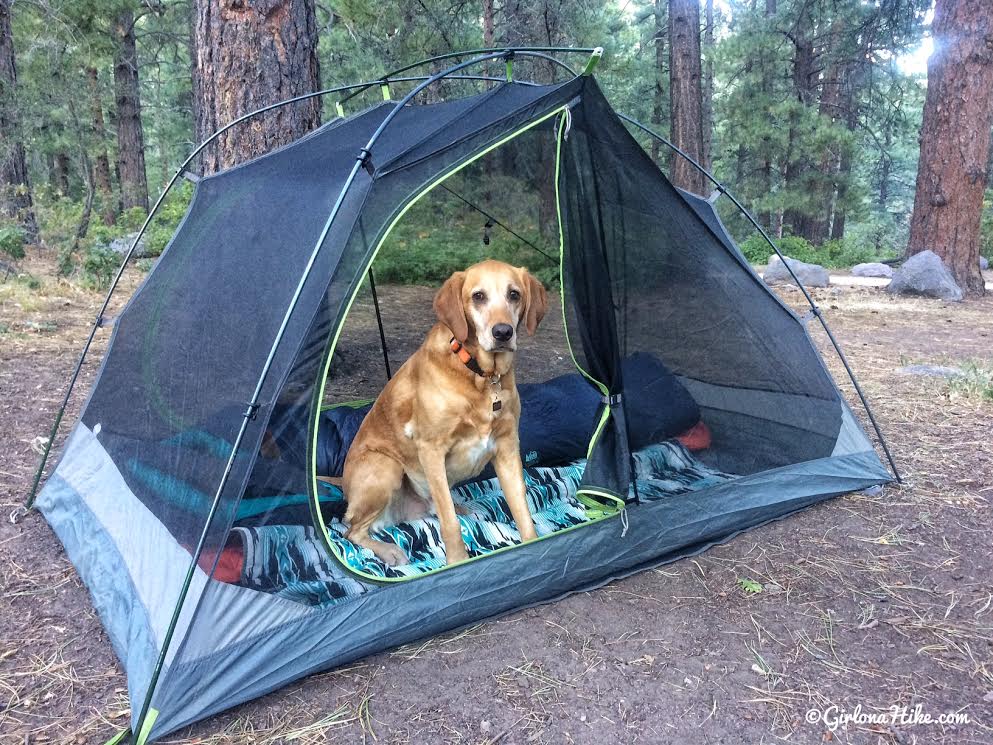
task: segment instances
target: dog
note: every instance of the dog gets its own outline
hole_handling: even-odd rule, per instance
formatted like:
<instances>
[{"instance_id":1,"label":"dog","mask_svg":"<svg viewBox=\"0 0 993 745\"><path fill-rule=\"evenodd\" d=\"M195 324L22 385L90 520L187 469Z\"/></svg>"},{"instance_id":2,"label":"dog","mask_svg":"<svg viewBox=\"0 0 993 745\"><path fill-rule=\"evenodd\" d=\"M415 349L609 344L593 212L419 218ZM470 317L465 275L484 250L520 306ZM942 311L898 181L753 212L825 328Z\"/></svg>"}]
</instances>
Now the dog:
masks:
<instances>
[{"instance_id":1,"label":"dog","mask_svg":"<svg viewBox=\"0 0 993 745\"><path fill-rule=\"evenodd\" d=\"M522 540L537 538L526 499L518 431L520 402L515 385L514 362L520 326L533 336L548 308L546 288L525 269L489 259L453 274L438 291L432 304L438 320L422 344L387 383L360 426L343 466L343 488L346 504L347 539L374 552L383 562L397 567L410 561L397 545L372 539L370 531L425 515L431 505L438 517L448 565L468 559L450 486L477 476L491 461Z\"/></svg>"}]
</instances>

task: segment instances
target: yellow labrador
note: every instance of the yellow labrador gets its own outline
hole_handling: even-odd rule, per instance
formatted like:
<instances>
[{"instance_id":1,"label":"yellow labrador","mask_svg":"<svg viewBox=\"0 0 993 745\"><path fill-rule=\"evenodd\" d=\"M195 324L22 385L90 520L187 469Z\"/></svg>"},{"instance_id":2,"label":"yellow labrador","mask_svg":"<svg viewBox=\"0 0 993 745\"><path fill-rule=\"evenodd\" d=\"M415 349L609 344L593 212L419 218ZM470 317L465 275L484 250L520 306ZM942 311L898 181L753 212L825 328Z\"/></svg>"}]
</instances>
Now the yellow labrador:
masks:
<instances>
[{"instance_id":1,"label":"yellow labrador","mask_svg":"<svg viewBox=\"0 0 993 745\"><path fill-rule=\"evenodd\" d=\"M370 538L370 530L422 516L431 504L439 520L449 565L468 558L449 486L477 475L491 461L522 540L537 537L526 500L518 433L520 406L513 369L519 326L534 334L547 309L547 295L543 285L525 269L489 259L452 275L437 292L433 306L439 320L418 350L408 359L382 391L358 431L344 463L343 488L347 504L348 539L373 551L380 559L394 566L410 561L398 546Z\"/></svg>"}]
</instances>

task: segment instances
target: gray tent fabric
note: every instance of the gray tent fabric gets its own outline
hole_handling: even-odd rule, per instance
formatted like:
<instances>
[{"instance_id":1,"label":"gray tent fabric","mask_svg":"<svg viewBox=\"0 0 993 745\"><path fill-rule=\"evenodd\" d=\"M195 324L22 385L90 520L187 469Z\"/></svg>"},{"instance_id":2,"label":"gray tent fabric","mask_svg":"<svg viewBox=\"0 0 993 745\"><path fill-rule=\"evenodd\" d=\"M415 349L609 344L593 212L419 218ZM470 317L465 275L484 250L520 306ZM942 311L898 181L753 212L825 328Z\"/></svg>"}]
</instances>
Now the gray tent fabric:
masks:
<instances>
[{"instance_id":1,"label":"gray tent fabric","mask_svg":"<svg viewBox=\"0 0 993 745\"><path fill-rule=\"evenodd\" d=\"M125 670L135 717L150 692L151 706L142 736L156 738L304 676L410 641L598 584L682 555L830 497L893 480L832 380L801 320L755 276L709 202L675 189L614 114L591 75L554 85L497 84L483 93L438 103L406 105L386 128L348 190L341 191L360 151L396 106L389 101L327 125L272 153L200 181L187 214L161 259L117 320L102 370L57 466L37 502L82 578ZM263 439L298 430L314 443L334 350L359 288L392 231L414 203L456 177L483 194L486 174L497 173L506 192L533 193L542 210L553 196L564 324L574 364L597 383L604 402L580 490L628 500L612 517L444 571L389 584L356 574L334 557L316 481L313 448L305 446L275 456L263 455ZM640 500L627 432L640 413L629 406L636 383L622 378L623 362L636 354L662 360L698 404L713 441L697 458L733 477L676 498ZM318 536L339 582L316 602L301 602L224 579L218 569L234 528L249 524L303 528ZM267 357L272 361L257 407L246 410ZM167 628L176 612L176 631L166 649ZM320 240L338 198L342 207ZM214 502L229 458L230 477ZM244 423L242 447L232 451ZM484 156L488 167L470 170Z\"/></svg>"}]
</instances>

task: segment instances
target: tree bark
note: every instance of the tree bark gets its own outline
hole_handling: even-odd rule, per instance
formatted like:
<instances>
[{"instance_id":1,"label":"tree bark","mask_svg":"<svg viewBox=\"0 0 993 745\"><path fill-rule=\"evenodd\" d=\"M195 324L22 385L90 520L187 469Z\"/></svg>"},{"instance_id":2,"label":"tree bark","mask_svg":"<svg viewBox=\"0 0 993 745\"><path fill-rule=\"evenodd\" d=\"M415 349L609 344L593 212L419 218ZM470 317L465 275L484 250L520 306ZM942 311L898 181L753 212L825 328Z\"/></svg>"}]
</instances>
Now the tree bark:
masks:
<instances>
[{"instance_id":1,"label":"tree bark","mask_svg":"<svg viewBox=\"0 0 993 745\"><path fill-rule=\"evenodd\" d=\"M24 147L19 135L15 94L17 79L10 13L11 0L0 0L0 216L18 222L24 230L30 243L38 240L38 228L34 213L30 184L26 164Z\"/></svg>"},{"instance_id":2,"label":"tree bark","mask_svg":"<svg viewBox=\"0 0 993 745\"><path fill-rule=\"evenodd\" d=\"M483 46L486 48L492 48L494 43L494 33L495 29L494 24L494 0L483 0Z\"/></svg>"},{"instance_id":3,"label":"tree bark","mask_svg":"<svg viewBox=\"0 0 993 745\"><path fill-rule=\"evenodd\" d=\"M52 169L50 172L50 184L57 194L64 197L69 195L70 187L69 181L70 171L70 160L68 154L62 150L58 150L52 157Z\"/></svg>"},{"instance_id":4,"label":"tree bark","mask_svg":"<svg viewBox=\"0 0 993 745\"><path fill-rule=\"evenodd\" d=\"M714 62L715 41L714 36L714 0L706 0L705 11L705 26L703 42L704 53L703 72L702 109L703 143L701 164L708 171L712 170L712 145L714 125L713 114Z\"/></svg>"},{"instance_id":5,"label":"tree bark","mask_svg":"<svg viewBox=\"0 0 993 745\"><path fill-rule=\"evenodd\" d=\"M232 120L255 109L319 89L320 84L314 0L195 0L195 52L193 69L197 136L201 141ZM203 154L202 163L205 173L211 173L261 155L297 139L320 124L320 106L318 98L276 109L246 125L232 128Z\"/></svg>"},{"instance_id":6,"label":"tree bark","mask_svg":"<svg viewBox=\"0 0 993 745\"><path fill-rule=\"evenodd\" d=\"M937 0L932 28L936 49L928 61L928 84L920 136L920 156L908 250L908 255L931 249L940 256L964 292L975 297L985 294L984 282L979 269L980 230L983 196L987 181L987 167L993 118L993 14L989 13L988 0Z\"/></svg>"},{"instance_id":7,"label":"tree bark","mask_svg":"<svg viewBox=\"0 0 993 745\"><path fill-rule=\"evenodd\" d=\"M116 105L116 122L118 146L117 160L121 195L120 205L124 211L136 206L148 211L148 192L144 153L144 139L142 126L137 52L133 12L125 11L117 16L114 26L115 45L114 62L114 74Z\"/></svg>"},{"instance_id":8,"label":"tree bark","mask_svg":"<svg viewBox=\"0 0 993 745\"><path fill-rule=\"evenodd\" d=\"M94 67L88 67L87 72L91 101L91 124L95 155L93 168L94 172L95 190L100 193L103 204L103 211L102 218L105 225L114 225L116 220L116 213L109 159L105 143L105 121L99 87L98 69Z\"/></svg>"},{"instance_id":9,"label":"tree bark","mask_svg":"<svg viewBox=\"0 0 993 745\"><path fill-rule=\"evenodd\" d=\"M700 9L698 0L669 0L669 50L671 138L674 144L699 163L703 152L703 144L700 36ZM684 158L673 153L669 177L676 186L698 194L704 194L706 190L703 176Z\"/></svg>"},{"instance_id":10,"label":"tree bark","mask_svg":"<svg viewBox=\"0 0 993 745\"><path fill-rule=\"evenodd\" d=\"M654 11L655 80L654 84L653 105L651 120L657 131L661 128L664 117L664 103L665 45L665 22L666 0L655 0ZM661 167L662 163L660 156L661 143L653 137L651 147L651 154L655 163Z\"/></svg>"},{"instance_id":11,"label":"tree bark","mask_svg":"<svg viewBox=\"0 0 993 745\"><path fill-rule=\"evenodd\" d=\"M808 106L815 100L816 88L816 78L814 45L809 33L810 20L808 12L803 10L791 35L794 48L792 71L792 79L795 97L802 106ZM806 165L801 154L796 153L799 136L800 112L793 112L789 118L788 146L783 174L785 190L795 190L801 188L799 183L806 173ZM804 213L796 209L791 209L786 211L783 217L784 223L789 226L794 234L798 234L803 229Z\"/></svg>"}]
</instances>

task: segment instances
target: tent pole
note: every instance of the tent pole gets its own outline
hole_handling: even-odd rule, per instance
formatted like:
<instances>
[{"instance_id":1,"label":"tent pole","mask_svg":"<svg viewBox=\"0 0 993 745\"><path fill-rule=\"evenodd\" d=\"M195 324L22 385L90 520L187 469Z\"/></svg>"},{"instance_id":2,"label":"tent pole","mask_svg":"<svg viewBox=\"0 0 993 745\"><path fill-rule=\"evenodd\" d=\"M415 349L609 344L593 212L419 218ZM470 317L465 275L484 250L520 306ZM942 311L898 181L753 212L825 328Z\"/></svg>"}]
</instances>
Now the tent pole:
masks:
<instances>
[{"instance_id":1,"label":"tent pole","mask_svg":"<svg viewBox=\"0 0 993 745\"><path fill-rule=\"evenodd\" d=\"M162 646L155 665L138 718L132 720L132 732L141 732L148 714L157 683L176 629L180 615L206 542L209 531L250 421L254 421L261 406L259 400L278 349L318 256L347 195L361 170L375 171L371 161L372 148L403 107L428 86L470 66L506 56L504 52L498 51L462 62L424 80L398 102L373 133L366 145L360 149L352 168L339 193L302 273L274 339L247 407L207 515L204 525L182 584L179 597L163 638ZM322 93L339 92L340 88L307 95L300 98L309 98ZM275 108L278 104L267 108Z\"/></svg>"},{"instance_id":2,"label":"tent pole","mask_svg":"<svg viewBox=\"0 0 993 745\"><path fill-rule=\"evenodd\" d=\"M731 201L761 235L780 259L803 294L813 313L826 333L830 342L847 373L875 432L897 482L902 484L902 478L884 436L865 395L845 355L815 301L789 264L777 245L753 215L741 203L717 178L694 159L674 144L631 117L618 112L620 118L641 130L669 148L683 158L710 181L720 193L728 197Z\"/></svg>"},{"instance_id":3,"label":"tent pole","mask_svg":"<svg viewBox=\"0 0 993 745\"><path fill-rule=\"evenodd\" d=\"M387 379L388 382L392 377L392 374L384 328L372 266L369 266L368 275L370 286L380 338Z\"/></svg>"},{"instance_id":4,"label":"tent pole","mask_svg":"<svg viewBox=\"0 0 993 745\"><path fill-rule=\"evenodd\" d=\"M361 91L379 84L377 80L325 89L285 100L250 112L230 122L215 132L194 149L173 175L159 196L135 237L114 277L74 367L42 453L25 506L28 510L33 506L49 456L82 368L98 329L105 324L104 315L123 274L145 232L157 214L165 198L193 160L211 143L228 130L257 116L275 109L312 98L345 91ZM503 82L502 78L488 76L465 75L452 77L456 79L498 82ZM395 82L427 81L431 76L409 76L401 78L391 78Z\"/></svg>"},{"instance_id":5,"label":"tent pole","mask_svg":"<svg viewBox=\"0 0 993 745\"><path fill-rule=\"evenodd\" d=\"M542 59L560 67L574 77L578 77L577 71L569 65L551 56L545 52L589 54L595 52L595 48L547 47L501 47L455 52L424 59L393 70L385 74L371 85L385 85L391 82L400 82L404 79L394 76L417 67L444 60L476 54L498 53L504 58L510 58L519 53L523 55ZM512 82L530 85L537 85L529 81L511 81L504 78L486 78L502 83ZM358 90L351 93L340 101L341 105L364 91Z\"/></svg>"}]
</instances>

